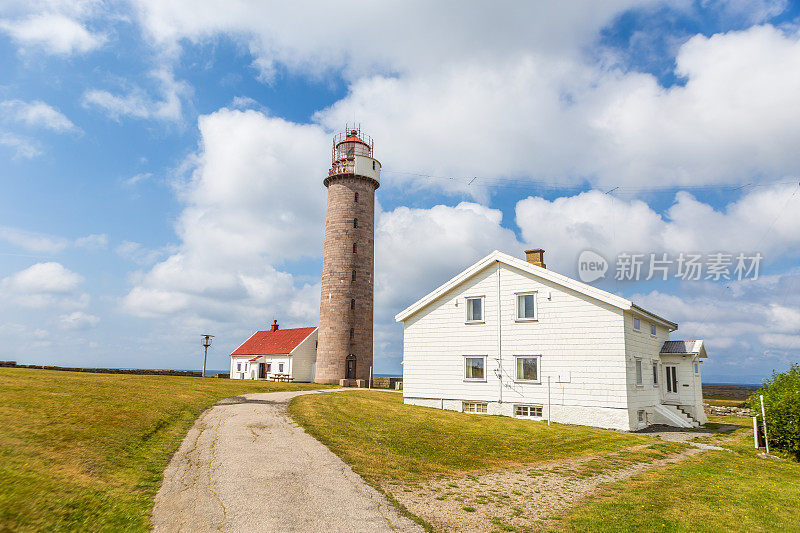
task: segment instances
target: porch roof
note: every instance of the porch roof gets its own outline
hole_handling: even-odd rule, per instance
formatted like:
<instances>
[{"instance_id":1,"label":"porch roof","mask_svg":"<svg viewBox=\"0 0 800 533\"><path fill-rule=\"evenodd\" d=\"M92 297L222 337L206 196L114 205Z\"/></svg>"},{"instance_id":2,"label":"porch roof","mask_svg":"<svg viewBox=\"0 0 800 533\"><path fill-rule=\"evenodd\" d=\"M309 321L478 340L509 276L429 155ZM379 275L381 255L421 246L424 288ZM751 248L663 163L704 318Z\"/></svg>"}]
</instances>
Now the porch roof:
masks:
<instances>
[{"instance_id":1,"label":"porch roof","mask_svg":"<svg viewBox=\"0 0 800 533\"><path fill-rule=\"evenodd\" d=\"M664 342L660 350L660 355L696 355L703 358L708 358L707 353L702 340L669 340Z\"/></svg>"}]
</instances>

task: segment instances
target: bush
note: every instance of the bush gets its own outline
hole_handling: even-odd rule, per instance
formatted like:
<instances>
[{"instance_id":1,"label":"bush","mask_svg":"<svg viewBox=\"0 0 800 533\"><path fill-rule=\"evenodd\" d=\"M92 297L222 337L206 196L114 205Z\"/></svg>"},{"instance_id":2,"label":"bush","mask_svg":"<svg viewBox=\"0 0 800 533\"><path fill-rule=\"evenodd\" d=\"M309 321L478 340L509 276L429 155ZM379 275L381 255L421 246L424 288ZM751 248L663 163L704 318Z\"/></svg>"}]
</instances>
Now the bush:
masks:
<instances>
[{"instance_id":1,"label":"bush","mask_svg":"<svg viewBox=\"0 0 800 533\"><path fill-rule=\"evenodd\" d=\"M789 370L783 373L773 372L772 377L764 382L762 389L748 399L749 406L760 415L761 409L759 394L763 394L766 413L767 429L770 446L784 451L793 455L800 460L800 364L794 363Z\"/></svg>"}]
</instances>

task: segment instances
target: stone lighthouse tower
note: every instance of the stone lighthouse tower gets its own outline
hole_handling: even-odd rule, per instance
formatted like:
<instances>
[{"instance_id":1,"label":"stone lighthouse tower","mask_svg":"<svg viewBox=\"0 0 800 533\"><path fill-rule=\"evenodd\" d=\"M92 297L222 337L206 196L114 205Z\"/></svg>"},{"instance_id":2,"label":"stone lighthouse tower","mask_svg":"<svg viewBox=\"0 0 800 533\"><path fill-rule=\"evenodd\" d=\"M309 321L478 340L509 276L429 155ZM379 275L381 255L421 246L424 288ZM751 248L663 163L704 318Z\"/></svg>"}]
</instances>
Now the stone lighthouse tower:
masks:
<instances>
[{"instance_id":1,"label":"stone lighthouse tower","mask_svg":"<svg viewBox=\"0 0 800 533\"><path fill-rule=\"evenodd\" d=\"M315 382L320 383L339 383L343 380L365 380L361 383L345 382L350 385L365 384L368 379L373 356L374 232L374 194L380 183L380 164L373 156L373 141L358 129L347 129L333 139L332 165L324 181L328 194L324 246L316 372Z\"/></svg>"}]
</instances>

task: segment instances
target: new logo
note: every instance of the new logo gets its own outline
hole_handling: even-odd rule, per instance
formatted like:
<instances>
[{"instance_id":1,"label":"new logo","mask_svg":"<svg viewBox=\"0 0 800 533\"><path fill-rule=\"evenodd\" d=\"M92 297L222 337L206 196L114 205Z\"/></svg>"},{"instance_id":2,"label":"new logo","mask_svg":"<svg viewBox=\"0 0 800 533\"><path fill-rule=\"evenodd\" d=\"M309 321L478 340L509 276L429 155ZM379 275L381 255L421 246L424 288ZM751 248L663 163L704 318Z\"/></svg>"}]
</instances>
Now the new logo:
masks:
<instances>
[{"instance_id":1,"label":"new logo","mask_svg":"<svg viewBox=\"0 0 800 533\"><path fill-rule=\"evenodd\" d=\"M604 278L608 268L608 263L605 258L593 251L589 250L585 250L579 255L578 262L578 274L581 281L585 283L590 283L600 278Z\"/></svg>"}]
</instances>

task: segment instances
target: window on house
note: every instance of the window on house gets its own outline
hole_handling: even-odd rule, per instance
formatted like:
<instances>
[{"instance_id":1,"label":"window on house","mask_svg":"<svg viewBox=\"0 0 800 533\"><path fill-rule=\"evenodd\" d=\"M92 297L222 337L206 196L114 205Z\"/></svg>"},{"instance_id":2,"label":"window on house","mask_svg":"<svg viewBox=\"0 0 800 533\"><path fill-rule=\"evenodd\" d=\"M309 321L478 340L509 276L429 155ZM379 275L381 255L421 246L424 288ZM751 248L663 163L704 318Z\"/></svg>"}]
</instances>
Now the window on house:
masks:
<instances>
[{"instance_id":1,"label":"window on house","mask_svg":"<svg viewBox=\"0 0 800 533\"><path fill-rule=\"evenodd\" d=\"M696 361L694 364L694 372L695 374L699 374L699 365Z\"/></svg>"},{"instance_id":2,"label":"window on house","mask_svg":"<svg viewBox=\"0 0 800 533\"><path fill-rule=\"evenodd\" d=\"M636 379L636 385L640 387L643 383L642 367L642 363L641 359L636 359L635 361Z\"/></svg>"},{"instance_id":3,"label":"window on house","mask_svg":"<svg viewBox=\"0 0 800 533\"><path fill-rule=\"evenodd\" d=\"M465 380L486 381L485 370L485 366L486 356L473 356L471 357L465 357Z\"/></svg>"},{"instance_id":4,"label":"window on house","mask_svg":"<svg viewBox=\"0 0 800 533\"><path fill-rule=\"evenodd\" d=\"M283 373L284 369L284 363L279 363L278 367L279 369L277 370L281 373Z\"/></svg>"},{"instance_id":5,"label":"window on house","mask_svg":"<svg viewBox=\"0 0 800 533\"><path fill-rule=\"evenodd\" d=\"M266 372L269 373L271 372L271 363L266 363Z\"/></svg>"},{"instance_id":6,"label":"window on house","mask_svg":"<svg viewBox=\"0 0 800 533\"><path fill-rule=\"evenodd\" d=\"M529 417L542 418L542 406L530 405L515 405L514 410L515 416L520 417Z\"/></svg>"},{"instance_id":7,"label":"window on house","mask_svg":"<svg viewBox=\"0 0 800 533\"><path fill-rule=\"evenodd\" d=\"M474 298L466 298L467 306L467 322L478 322L483 321L483 297L476 297Z\"/></svg>"},{"instance_id":8,"label":"window on house","mask_svg":"<svg viewBox=\"0 0 800 533\"><path fill-rule=\"evenodd\" d=\"M352 249L354 254L357 253L357 243L353 243Z\"/></svg>"},{"instance_id":9,"label":"window on house","mask_svg":"<svg viewBox=\"0 0 800 533\"><path fill-rule=\"evenodd\" d=\"M645 410L638 410L637 417L638 415L638 422L641 424L645 423Z\"/></svg>"},{"instance_id":10,"label":"window on house","mask_svg":"<svg viewBox=\"0 0 800 533\"><path fill-rule=\"evenodd\" d=\"M355 218L353 220L353 227L356 228L358 227L358 220L359 219Z\"/></svg>"},{"instance_id":11,"label":"window on house","mask_svg":"<svg viewBox=\"0 0 800 533\"><path fill-rule=\"evenodd\" d=\"M634 318L633 321L633 329L639 331L640 329L640 319L636 318Z\"/></svg>"},{"instance_id":12,"label":"window on house","mask_svg":"<svg viewBox=\"0 0 800 533\"><path fill-rule=\"evenodd\" d=\"M656 334L656 326L653 324L651 324L650 327L650 332L652 336L655 336Z\"/></svg>"},{"instance_id":13,"label":"window on house","mask_svg":"<svg viewBox=\"0 0 800 533\"><path fill-rule=\"evenodd\" d=\"M536 293L530 293L526 294L517 294L517 320L532 320L536 319Z\"/></svg>"},{"instance_id":14,"label":"window on house","mask_svg":"<svg viewBox=\"0 0 800 533\"><path fill-rule=\"evenodd\" d=\"M358 200L359 194L360 193L356 192L354 194L354 202L357 203L358 203Z\"/></svg>"},{"instance_id":15,"label":"window on house","mask_svg":"<svg viewBox=\"0 0 800 533\"><path fill-rule=\"evenodd\" d=\"M241 363L237 363L237 372L241 372Z\"/></svg>"},{"instance_id":16,"label":"window on house","mask_svg":"<svg viewBox=\"0 0 800 533\"><path fill-rule=\"evenodd\" d=\"M353 310L355 309L355 299L351 299L350 305L350 309Z\"/></svg>"},{"instance_id":17,"label":"window on house","mask_svg":"<svg viewBox=\"0 0 800 533\"><path fill-rule=\"evenodd\" d=\"M373 171L374 170L376 170L376 163L373 159L372 164Z\"/></svg>"},{"instance_id":18,"label":"window on house","mask_svg":"<svg viewBox=\"0 0 800 533\"><path fill-rule=\"evenodd\" d=\"M658 365L657 361L652 363L653 381L653 385L658 385Z\"/></svg>"},{"instance_id":19,"label":"window on house","mask_svg":"<svg viewBox=\"0 0 800 533\"><path fill-rule=\"evenodd\" d=\"M356 272L354 269L352 272L351 279L352 281L356 281Z\"/></svg>"},{"instance_id":20,"label":"window on house","mask_svg":"<svg viewBox=\"0 0 800 533\"><path fill-rule=\"evenodd\" d=\"M516 381L539 381L538 372L539 360L539 356L516 356Z\"/></svg>"},{"instance_id":21,"label":"window on house","mask_svg":"<svg viewBox=\"0 0 800 533\"><path fill-rule=\"evenodd\" d=\"M487 403L481 402L463 402L462 407L463 412L467 413L486 414L487 412Z\"/></svg>"}]
</instances>

